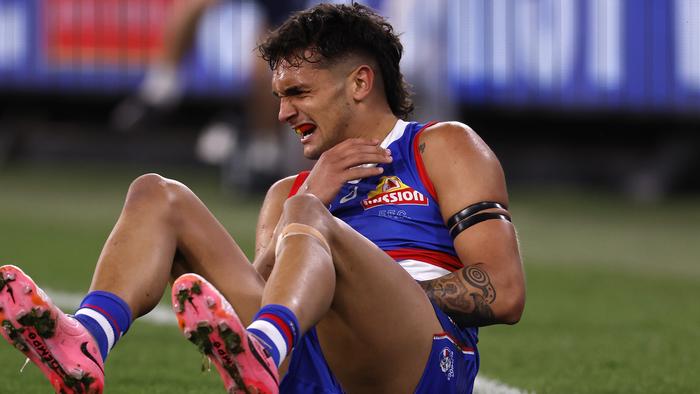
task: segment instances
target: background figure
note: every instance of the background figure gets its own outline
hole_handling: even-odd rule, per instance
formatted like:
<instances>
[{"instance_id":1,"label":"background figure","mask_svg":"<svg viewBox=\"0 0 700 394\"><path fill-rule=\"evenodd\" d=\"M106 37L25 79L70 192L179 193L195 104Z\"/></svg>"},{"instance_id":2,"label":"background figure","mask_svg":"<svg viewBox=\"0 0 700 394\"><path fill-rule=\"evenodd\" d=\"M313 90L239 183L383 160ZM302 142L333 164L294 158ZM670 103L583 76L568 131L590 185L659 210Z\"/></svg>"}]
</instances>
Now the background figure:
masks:
<instances>
[{"instance_id":1,"label":"background figure","mask_svg":"<svg viewBox=\"0 0 700 394\"><path fill-rule=\"evenodd\" d=\"M308 166L304 160L286 158L281 152L282 145L290 141L280 134L276 119L276 103L270 92L270 73L268 65L260 59L251 46L250 53L252 60L247 99L244 104L245 119L242 125L244 132L230 119L212 121L200 134L196 148L197 157L208 164L222 165L224 182L238 189L264 190L277 178ZM195 38L207 12L215 12L221 0L187 0L175 2L170 16L165 26L163 44L137 92L119 105L112 114L112 126L121 131L133 131L150 126L174 110L187 91L179 72L182 63L195 44ZM270 0L259 0L254 2L260 17L255 28L258 36L277 26L291 14L305 5L305 0L274 1Z\"/></svg>"}]
</instances>

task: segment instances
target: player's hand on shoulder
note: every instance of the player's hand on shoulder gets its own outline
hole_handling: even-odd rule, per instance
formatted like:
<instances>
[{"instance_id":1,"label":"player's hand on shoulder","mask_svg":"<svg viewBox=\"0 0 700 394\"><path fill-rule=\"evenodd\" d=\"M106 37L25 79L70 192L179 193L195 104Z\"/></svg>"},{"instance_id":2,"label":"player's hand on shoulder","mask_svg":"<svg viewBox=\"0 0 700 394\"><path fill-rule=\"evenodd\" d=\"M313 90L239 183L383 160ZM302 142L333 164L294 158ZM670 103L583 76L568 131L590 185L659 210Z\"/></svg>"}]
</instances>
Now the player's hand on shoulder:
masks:
<instances>
[{"instance_id":1,"label":"player's hand on shoulder","mask_svg":"<svg viewBox=\"0 0 700 394\"><path fill-rule=\"evenodd\" d=\"M318 159L305 183L300 190L300 192L313 194L317 197L326 205L330 204L341 188L348 181L380 175L384 170L375 164L389 163L392 161L391 152L387 149L381 148L379 139L350 138L325 151Z\"/></svg>"}]
</instances>

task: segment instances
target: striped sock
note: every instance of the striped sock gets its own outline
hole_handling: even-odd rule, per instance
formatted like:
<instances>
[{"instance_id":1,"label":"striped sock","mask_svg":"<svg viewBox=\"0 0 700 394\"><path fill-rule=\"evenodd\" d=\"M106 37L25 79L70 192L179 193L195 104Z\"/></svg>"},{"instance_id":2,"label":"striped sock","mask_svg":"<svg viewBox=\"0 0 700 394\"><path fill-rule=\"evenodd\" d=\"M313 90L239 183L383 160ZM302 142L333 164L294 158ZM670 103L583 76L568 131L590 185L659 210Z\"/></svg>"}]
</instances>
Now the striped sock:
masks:
<instances>
[{"instance_id":1,"label":"striped sock","mask_svg":"<svg viewBox=\"0 0 700 394\"><path fill-rule=\"evenodd\" d=\"M93 291L86 295L74 317L90 332L97 342L103 361L106 359L109 352L120 338L127 332L132 321L130 308L122 299L115 294L103 291Z\"/></svg>"},{"instance_id":2,"label":"striped sock","mask_svg":"<svg viewBox=\"0 0 700 394\"><path fill-rule=\"evenodd\" d=\"M287 355L297 342L299 335L299 323L294 313L285 306L276 304L267 304L255 316L251 325L247 327L248 331L260 339L270 352L278 367L279 367Z\"/></svg>"}]
</instances>

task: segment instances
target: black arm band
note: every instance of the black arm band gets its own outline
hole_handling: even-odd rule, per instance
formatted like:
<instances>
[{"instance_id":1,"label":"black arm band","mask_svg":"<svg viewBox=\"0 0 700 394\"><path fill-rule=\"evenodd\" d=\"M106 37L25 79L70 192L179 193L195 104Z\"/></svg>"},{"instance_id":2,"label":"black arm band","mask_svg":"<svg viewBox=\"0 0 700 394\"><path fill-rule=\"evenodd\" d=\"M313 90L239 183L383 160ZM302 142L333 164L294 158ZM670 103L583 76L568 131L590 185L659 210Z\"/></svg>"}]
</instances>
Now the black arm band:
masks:
<instances>
[{"instance_id":1,"label":"black arm band","mask_svg":"<svg viewBox=\"0 0 700 394\"><path fill-rule=\"evenodd\" d=\"M510 222L511 220L510 216L504 214L492 212L487 212L483 213L477 214L467 218L458 223L450 229L450 235L454 240L458 234L470 227L477 224L487 220L497 219L504 220Z\"/></svg>"},{"instance_id":2,"label":"black arm band","mask_svg":"<svg viewBox=\"0 0 700 394\"><path fill-rule=\"evenodd\" d=\"M500 209L507 210L507 207L497 202L484 201L469 206L458 212L449 218L446 224L447 228L450 229L463 220L473 215L478 212L488 209Z\"/></svg>"}]
</instances>

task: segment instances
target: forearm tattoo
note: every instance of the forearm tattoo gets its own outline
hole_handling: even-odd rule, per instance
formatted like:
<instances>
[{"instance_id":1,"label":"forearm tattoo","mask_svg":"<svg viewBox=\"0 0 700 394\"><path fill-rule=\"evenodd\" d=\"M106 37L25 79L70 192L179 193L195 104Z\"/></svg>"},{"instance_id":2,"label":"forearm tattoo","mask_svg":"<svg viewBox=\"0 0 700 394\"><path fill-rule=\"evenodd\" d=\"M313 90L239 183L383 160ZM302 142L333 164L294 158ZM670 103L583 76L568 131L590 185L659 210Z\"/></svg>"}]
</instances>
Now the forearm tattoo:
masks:
<instances>
[{"instance_id":1,"label":"forearm tattoo","mask_svg":"<svg viewBox=\"0 0 700 394\"><path fill-rule=\"evenodd\" d=\"M483 263L468 266L460 270L439 278L430 281L420 282L430 299L434 302L461 327L472 327L492 324L496 322L491 306L496 301L496 290L492 284L488 274L483 268Z\"/></svg>"}]
</instances>

